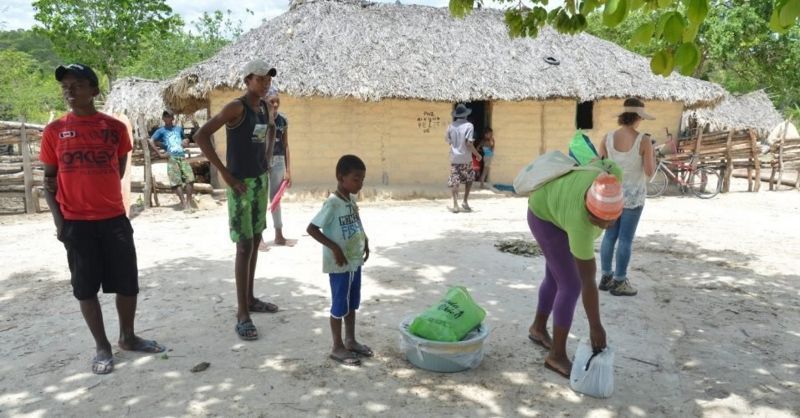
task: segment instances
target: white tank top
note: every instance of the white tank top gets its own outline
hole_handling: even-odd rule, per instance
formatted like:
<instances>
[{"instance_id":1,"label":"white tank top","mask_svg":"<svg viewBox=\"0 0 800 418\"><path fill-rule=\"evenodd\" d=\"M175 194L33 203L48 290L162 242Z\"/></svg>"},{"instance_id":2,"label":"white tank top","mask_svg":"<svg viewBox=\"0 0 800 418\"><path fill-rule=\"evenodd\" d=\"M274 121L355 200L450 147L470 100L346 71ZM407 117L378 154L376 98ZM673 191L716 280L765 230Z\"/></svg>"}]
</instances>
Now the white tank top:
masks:
<instances>
[{"instance_id":1,"label":"white tank top","mask_svg":"<svg viewBox=\"0 0 800 418\"><path fill-rule=\"evenodd\" d=\"M623 179L624 207L628 209L636 208L644 205L646 194L646 177L643 168L643 160L640 154L640 146L644 133L639 133L629 151L625 152L618 151L614 146L614 131L606 135L606 148L609 158L620 166L623 172Z\"/></svg>"}]
</instances>

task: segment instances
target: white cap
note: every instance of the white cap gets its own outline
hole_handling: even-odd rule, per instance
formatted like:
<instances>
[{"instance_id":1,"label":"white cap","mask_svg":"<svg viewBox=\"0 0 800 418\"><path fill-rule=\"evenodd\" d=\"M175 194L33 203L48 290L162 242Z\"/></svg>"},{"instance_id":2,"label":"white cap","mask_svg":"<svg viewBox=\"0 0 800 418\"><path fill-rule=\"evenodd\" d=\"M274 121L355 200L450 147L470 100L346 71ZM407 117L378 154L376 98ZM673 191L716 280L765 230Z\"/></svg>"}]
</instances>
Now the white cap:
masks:
<instances>
[{"instance_id":1,"label":"white cap","mask_svg":"<svg viewBox=\"0 0 800 418\"><path fill-rule=\"evenodd\" d=\"M259 76L264 76L269 75L275 77L277 73L276 69L272 67L262 60L257 59L249 62L243 67L242 73L242 77L246 77L252 74Z\"/></svg>"}]
</instances>

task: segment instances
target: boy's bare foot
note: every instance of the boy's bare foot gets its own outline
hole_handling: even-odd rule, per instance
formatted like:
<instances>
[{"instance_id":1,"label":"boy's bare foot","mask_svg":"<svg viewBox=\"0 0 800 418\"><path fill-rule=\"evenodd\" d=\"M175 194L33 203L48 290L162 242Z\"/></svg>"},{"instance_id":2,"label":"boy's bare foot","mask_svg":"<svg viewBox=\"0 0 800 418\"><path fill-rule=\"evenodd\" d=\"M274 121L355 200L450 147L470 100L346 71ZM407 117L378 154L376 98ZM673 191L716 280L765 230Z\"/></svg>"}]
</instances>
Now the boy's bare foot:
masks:
<instances>
[{"instance_id":1,"label":"boy's bare foot","mask_svg":"<svg viewBox=\"0 0 800 418\"><path fill-rule=\"evenodd\" d=\"M159 353L165 351L167 348L159 344L154 340L149 340L143 339L137 336L134 336L129 339L120 339L118 342L119 347L123 349L123 350L147 353Z\"/></svg>"},{"instance_id":2,"label":"boy's bare foot","mask_svg":"<svg viewBox=\"0 0 800 418\"><path fill-rule=\"evenodd\" d=\"M93 373L100 375L104 374L108 374L112 372L114 368L114 362L113 355L109 349L98 349L95 356L92 360L91 364Z\"/></svg>"},{"instance_id":3,"label":"boy's bare foot","mask_svg":"<svg viewBox=\"0 0 800 418\"><path fill-rule=\"evenodd\" d=\"M552 340L549 334L546 329L544 331L536 330L532 325L529 329L529 334L528 338L534 343L543 347L544 348L549 350L552 344Z\"/></svg>"},{"instance_id":4,"label":"boy's bare foot","mask_svg":"<svg viewBox=\"0 0 800 418\"><path fill-rule=\"evenodd\" d=\"M334 348L331 353L329 357L333 360L343 365L350 366L361 366L361 361L356 354L351 352L344 347L339 348Z\"/></svg>"},{"instance_id":5,"label":"boy's bare foot","mask_svg":"<svg viewBox=\"0 0 800 418\"><path fill-rule=\"evenodd\" d=\"M274 245L278 246L282 246L293 247L296 243L297 241L293 239L287 239L283 237L279 237L274 239Z\"/></svg>"},{"instance_id":6,"label":"boy's bare foot","mask_svg":"<svg viewBox=\"0 0 800 418\"><path fill-rule=\"evenodd\" d=\"M569 379L572 367L572 363L569 359L565 357L559 359L551 356L549 353L545 358L544 364L546 368L553 371L557 373L563 377Z\"/></svg>"},{"instance_id":7,"label":"boy's bare foot","mask_svg":"<svg viewBox=\"0 0 800 418\"><path fill-rule=\"evenodd\" d=\"M364 357L373 357L374 353L372 349L368 346L364 344L360 344L354 340L352 341L345 342L345 348L349 351Z\"/></svg>"}]
</instances>

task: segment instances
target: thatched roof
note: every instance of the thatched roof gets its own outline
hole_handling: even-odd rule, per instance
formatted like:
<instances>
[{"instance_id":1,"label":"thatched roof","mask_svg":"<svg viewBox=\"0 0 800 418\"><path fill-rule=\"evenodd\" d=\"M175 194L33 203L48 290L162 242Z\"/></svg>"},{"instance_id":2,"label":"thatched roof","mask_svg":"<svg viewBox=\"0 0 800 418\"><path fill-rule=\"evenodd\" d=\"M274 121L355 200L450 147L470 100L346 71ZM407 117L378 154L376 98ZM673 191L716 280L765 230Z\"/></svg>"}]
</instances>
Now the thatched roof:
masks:
<instances>
[{"instance_id":1,"label":"thatched roof","mask_svg":"<svg viewBox=\"0 0 800 418\"><path fill-rule=\"evenodd\" d=\"M111 90L105 100L103 111L107 113L118 113L125 114L133 123L139 116L143 117L147 128L160 125L163 111L169 109L181 113L176 109L169 106L164 102L162 94L169 81L150 80L130 77L132 78L123 78L115 81ZM205 119L205 112L194 115L195 118Z\"/></svg>"},{"instance_id":2,"label":"thatched roof","mask_svg":"<svg viewBox=\"0 0 800 418\"><path fill-rule=\"evenodd\" d=\"M502 11L491 9L476 10L464 19L453 18L448 9L414 5L378 4L349 0L318 0L294 5L290 10L243 35L212 58L184 70L165 90L165 101L177 109L206 103L211 90L222 87L242 88L240 69L251 59L260 58L274 64L278 71L275 81L285 93L294 96L354 97L365 100L404 98L437 101L505 100L573 98L583 101L601 98L637 96L644 99L679 101L691 107L713 104L723 97L724 90L715 84L675 74L667 78L652 74L647 59L611 43L586 34L573 36L561 35L550 29L543 30L537 38L510 39ZM543 60L553 56L561 65L550 65Z\"/></svg>"},{"instance_id":3,"label":"thatched roof","mask_svg":"<svg viewBox=\"0 0 800 418\"><path fill-rule=\"evenodd\" d=\"M682 125L687 126L688 118L694 118L700 127L707 125L710 131L719 131L735 129L755 129L760 138L765 138L774 127L783 121L781 114L776 110L768 95L762 89L739 96L727 95L716 107L704 109L697 109L684 112Z\"/></svg>"},{"instance_id":4,"label":"thatched roof","mask_svg":"<svg viewBox=\"0 0 800 418\"><path fill-rule=\"evenodd\" d=\"M111 90L105 100L103 111L107 113L118 113L125 114L133 123L140 115L144 117L147 126L158 125L161 121L161 114L167 107L162 98L162 91L167 86L167 81L160 81L135 78L124 78L115 81Z\"/></svg>"}]
</instances>

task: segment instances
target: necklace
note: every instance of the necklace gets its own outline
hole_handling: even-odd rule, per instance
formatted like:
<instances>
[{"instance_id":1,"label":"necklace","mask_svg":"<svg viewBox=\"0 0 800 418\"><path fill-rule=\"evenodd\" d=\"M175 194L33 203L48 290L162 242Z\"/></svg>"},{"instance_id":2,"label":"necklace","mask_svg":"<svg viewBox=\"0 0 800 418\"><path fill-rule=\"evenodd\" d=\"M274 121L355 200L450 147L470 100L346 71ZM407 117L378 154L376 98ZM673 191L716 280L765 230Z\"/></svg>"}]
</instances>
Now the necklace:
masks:
<instances>
[{"instance_id":1,"label":"necklace","mask_svg":"<svg viewBox=\"0 0 800 418\"><path fill-rule=\"evenodd\" d=\"M336 195L343 200L350 202L348 201L350 201L349 197L346 197L337 189L335 192Z\"/></svg>"}]
</instances>

